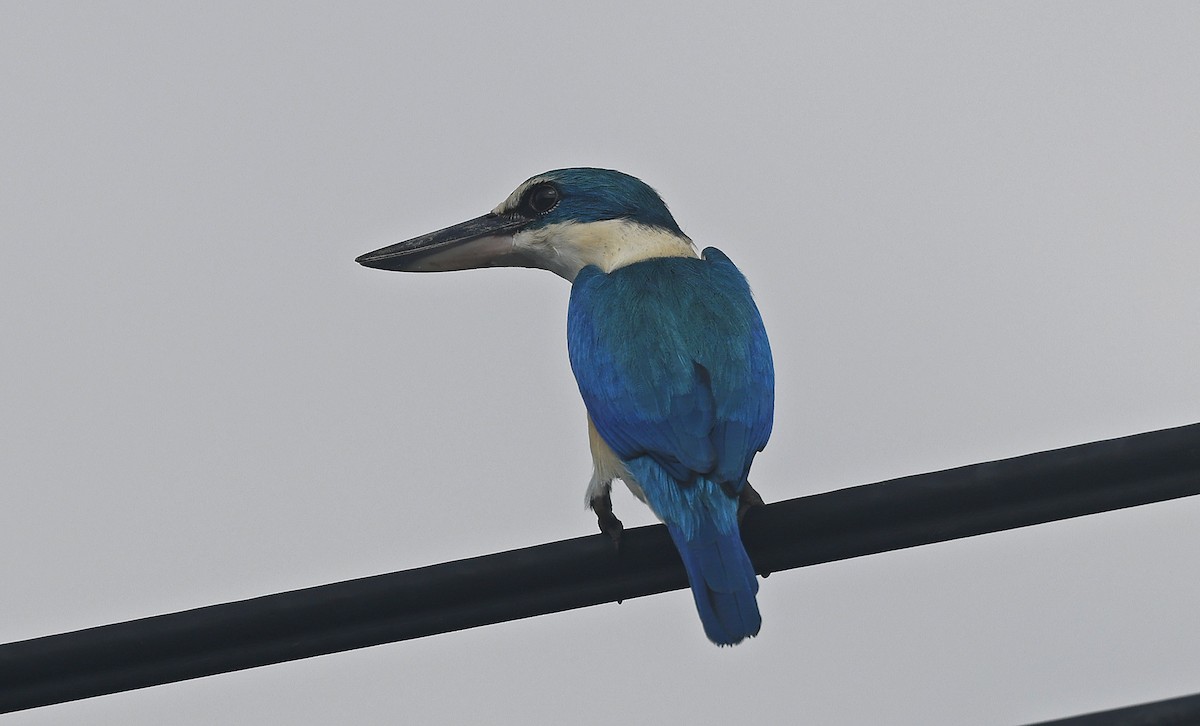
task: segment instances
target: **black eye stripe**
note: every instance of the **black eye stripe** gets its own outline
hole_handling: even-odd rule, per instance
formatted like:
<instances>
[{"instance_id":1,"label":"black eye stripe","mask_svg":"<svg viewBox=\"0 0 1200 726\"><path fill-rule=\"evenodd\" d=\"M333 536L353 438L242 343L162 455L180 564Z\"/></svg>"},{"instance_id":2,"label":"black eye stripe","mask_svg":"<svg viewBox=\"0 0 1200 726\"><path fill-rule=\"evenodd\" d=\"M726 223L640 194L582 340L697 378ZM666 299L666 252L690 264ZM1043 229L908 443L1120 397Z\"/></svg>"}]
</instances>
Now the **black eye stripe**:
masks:
<instances>
[{"instance_id":1,"label":"black eye stripe","mask_svg":"<svg viewBox=\"0 0 1200 726\"><path fill-rule=\"evenodd\" d=\"M547 182L534 185L524 196L521 206L526 213L536 216L547 214L555 208L561 199L561 193L555 185Z\"/></svg>"}]
</instances>

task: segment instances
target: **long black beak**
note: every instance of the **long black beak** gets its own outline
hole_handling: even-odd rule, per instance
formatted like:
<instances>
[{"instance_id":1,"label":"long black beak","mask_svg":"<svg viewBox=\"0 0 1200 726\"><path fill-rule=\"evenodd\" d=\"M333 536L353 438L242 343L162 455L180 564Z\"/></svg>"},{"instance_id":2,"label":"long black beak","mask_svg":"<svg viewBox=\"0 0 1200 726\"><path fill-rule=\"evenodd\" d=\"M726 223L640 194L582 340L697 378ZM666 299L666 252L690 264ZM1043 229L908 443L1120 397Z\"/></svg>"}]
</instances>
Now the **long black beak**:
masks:
<instances>
[{"instance_id":1,"label":"long black beak","mask_svg":"<svg viewBox=\"0 0 1200 726\"><path fill-rule=\"evenodd\" d=\"M512 237L532 220L521 216L489 214L370 252L356 258L356 262L370 268L394 271L443 271L495 266L526 266L523 256L514 249Z\"/></svg>"}]
</instances>

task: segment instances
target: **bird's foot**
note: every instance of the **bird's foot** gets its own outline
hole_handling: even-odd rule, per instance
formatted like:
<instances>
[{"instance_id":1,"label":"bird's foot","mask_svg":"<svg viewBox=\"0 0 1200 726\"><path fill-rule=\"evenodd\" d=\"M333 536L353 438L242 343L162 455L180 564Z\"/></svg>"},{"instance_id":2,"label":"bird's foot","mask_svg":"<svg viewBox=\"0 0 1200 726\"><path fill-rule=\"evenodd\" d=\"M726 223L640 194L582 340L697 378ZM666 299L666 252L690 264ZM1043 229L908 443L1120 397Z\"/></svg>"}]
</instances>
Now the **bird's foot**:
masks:
<instances>
[{"instance_id":1,"label":"bird's foot","mask_svg":"<svg viewBox=\"0 0 1200 726\"><path fill-rule=\"evenodd\" d=\"M606 515L597 515L598 525L601 532L605 534L612 540L614 548L619 550L623 531L623 525L620 520L610 513Z\"/></svg>"},{"instance_id":2,"label":"bird's foot","mask_svg":"<svg viewBox=\"0 0 1200 726\"><path fill-rule=\"evenodd\" d=\"M611 539L615 549L619 550L621 538L623 533L623 524L613 513L610 494L606 493L591 500L591 506L597 517L597 521L600 531Z\"/></svg>"},{"instance_id":3,"label":"bird's foot","mask_svg":"<svg viewBox=\"0 0 1200 726\"><path fill-rule=\"evenodd\" d=\"M761 506L765 506L765 503L761 496L747 481L742 489L740 493L738 510L737 514L739 525L745 515L752 507Z\"/></svg>"}]
</instances>

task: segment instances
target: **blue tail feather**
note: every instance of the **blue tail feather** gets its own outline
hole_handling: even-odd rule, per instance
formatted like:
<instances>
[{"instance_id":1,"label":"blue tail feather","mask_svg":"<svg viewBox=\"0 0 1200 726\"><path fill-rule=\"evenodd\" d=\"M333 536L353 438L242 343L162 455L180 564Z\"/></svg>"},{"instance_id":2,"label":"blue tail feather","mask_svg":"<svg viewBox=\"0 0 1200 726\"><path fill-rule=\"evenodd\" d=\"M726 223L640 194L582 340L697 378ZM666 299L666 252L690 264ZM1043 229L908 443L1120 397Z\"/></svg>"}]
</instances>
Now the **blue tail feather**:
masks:
<instances>
[{"instance_id":1,"label":"blue tail feather","mask_svg":"<svg viewBox=\"0 0 1200 726\"><path fill-rule=\"evenodd\" d=\"M707 637L717 645L733 645L758 634L762 622L755 598L758 586L753 567L741 541L736 522L731 531L721 532L711 518L703 517L693 537L689 539L679 527L668 524L668 529L684 563L698 612Z\"/></svg>"},{"instance_id":2,"label":"blue tail feather","mask_svg":"<svg viewBox=\"0 0 1200 726\"><path fill-rule=\"evenodd\" d=\"M718 484L700 475L690 484L682 484L672 478L664 468L650 456L640 456L624 462L645 493L647 502L666 525L686 569L698 612L708 639L719 645L732 645L759 634L761 619L755 598L759 586L752 564L742 543L737 519L738 499Z\"/></svg>"}]
</instances>

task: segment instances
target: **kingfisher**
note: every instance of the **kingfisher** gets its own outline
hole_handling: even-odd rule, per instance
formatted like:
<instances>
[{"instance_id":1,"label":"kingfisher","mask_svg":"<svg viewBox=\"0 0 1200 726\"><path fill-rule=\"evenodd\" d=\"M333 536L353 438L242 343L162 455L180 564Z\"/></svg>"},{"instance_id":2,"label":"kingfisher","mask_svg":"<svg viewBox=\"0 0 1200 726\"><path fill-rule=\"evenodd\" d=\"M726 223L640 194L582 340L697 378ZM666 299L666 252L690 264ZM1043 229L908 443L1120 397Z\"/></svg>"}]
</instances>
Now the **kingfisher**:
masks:
<instances>
[{"instance_id":1,"label":"kingfisher","mask_svg":"<svg viewBox=\"0 0 1200 726\"><path fill-rule=\"evenodd\" d=\"M567 320L568 356L586 411L593 470L584 501L595 512L600 530L619 546L623 525L613 512L610 489L618 478L663 521L681 557L705 634L716 645L733 645L758 634L761 625L755 572L741 539L739 524L747 508L764 503L747 479L755 455L764 449L773 426L774 368L766 331L746 278L723 252L709 246L700 254L655 190L635 177L614 170L568 167L526 179L491 213L365 254L355 260L366 267L395 271L427 272L489 267L525 267L549 270L571 283Z\"/></svg>"}]
</instances>

